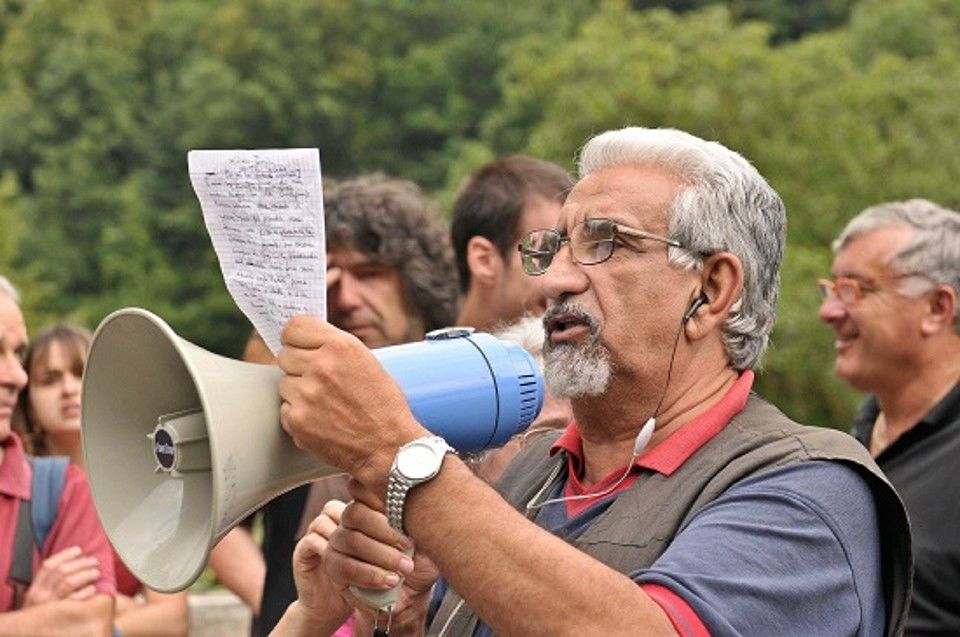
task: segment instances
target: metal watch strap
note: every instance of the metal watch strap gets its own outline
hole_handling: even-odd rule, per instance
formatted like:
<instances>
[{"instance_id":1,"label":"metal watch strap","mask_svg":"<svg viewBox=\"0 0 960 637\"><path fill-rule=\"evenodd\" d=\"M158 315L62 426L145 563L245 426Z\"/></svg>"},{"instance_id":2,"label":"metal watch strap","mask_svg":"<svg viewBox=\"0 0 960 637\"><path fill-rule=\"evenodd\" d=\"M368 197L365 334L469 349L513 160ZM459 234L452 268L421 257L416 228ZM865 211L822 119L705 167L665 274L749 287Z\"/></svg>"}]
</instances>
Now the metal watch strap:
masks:
<instances>
[{"instance_id":1,"label":"metal watch strap","mask_svg":"<svg viewBox=\"0 0 960 637\"><path fill-rule=\"evenodd\" d=\"M389 474L386 497L386 513L390 526L404 533L403 516L406 498L409 491L415 486L434 478L443 462L442 456L436 471L433 475L425 479L414 482L398 471L397 467L396 458ZM446 443L444 439L438 436L425 436L409 443L398 449L397 456L401 453L406 446L419 443L431 442L442 450L444 458L447 453L455 453L454 449Z\"/></svg>"},{"instance_id":2,"label":"metal watch strap","mask_svg":"<svg viewBox=\"0 0 960 637\"><path fill-rule=\"evenodd\" d=\"M388 481L386 508L388 517L388 521L391 527L404 532L403 523L403 509L405 502L406 496L412 485L409 480L392 472Z\"/></svg>"}]
</instances>

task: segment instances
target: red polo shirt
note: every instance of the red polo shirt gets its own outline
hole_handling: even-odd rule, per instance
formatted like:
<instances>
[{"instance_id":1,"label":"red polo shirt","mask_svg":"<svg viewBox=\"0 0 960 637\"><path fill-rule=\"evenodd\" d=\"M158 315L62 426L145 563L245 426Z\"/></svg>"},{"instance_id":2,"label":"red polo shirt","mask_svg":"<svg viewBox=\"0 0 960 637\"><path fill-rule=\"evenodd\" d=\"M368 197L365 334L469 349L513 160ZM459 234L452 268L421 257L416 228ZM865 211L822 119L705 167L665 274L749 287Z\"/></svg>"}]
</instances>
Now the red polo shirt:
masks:
<instances>
[{"instance_id":1,"label":"red polo shirt","mask_svg":"<svg viewBox=\"0 0 960 637\"><path fill-rule=\"evenodd\" d=\"M101 574L94 587L98 593L114 595L115 591L112 551L96 513L85 476L79 468L71 464L67 470L55 521L49 532L42 550L34 553L34 573L39 569L41 561L71 546L80 546L84 555L97 557ZM32 474L30 466L25 457L21 441L14 433L8 439L0 444L3 448L3 457L0 463L0 613L12 610L13 590L8 580L12 559L14 535L21 501L30 499Z\"/></svg>"},{"instance_id":2,"label":"red polo shirt","mask_svg":"<svg viewBox=\"0 0 960 637\"><path fill-rule=\"evenodd\" d=\"M674 432L666 439L637 458L632 467L651 470L667 476L671 475L691 456L725 427L731 419L743 409L749 396L754 378L753 371L746 370L719 402L704 413ZM563 497L596 494L600 497L608 497L606 490L622 476L626 467L619 468L588 489L578 478L583 461L582 441L577 425L573 421L553 446L550 454L563 450L568 454L568 474ZM709 636L709 632L688 604L666 587L654 584L641 584L642 589L665 611L680 635ZM565 501L568 518L572 518L597 501L596 497ZM637 479L639 472L634 471L610 493L617 493L627 488Z\"/></svg>"}]
</instances>

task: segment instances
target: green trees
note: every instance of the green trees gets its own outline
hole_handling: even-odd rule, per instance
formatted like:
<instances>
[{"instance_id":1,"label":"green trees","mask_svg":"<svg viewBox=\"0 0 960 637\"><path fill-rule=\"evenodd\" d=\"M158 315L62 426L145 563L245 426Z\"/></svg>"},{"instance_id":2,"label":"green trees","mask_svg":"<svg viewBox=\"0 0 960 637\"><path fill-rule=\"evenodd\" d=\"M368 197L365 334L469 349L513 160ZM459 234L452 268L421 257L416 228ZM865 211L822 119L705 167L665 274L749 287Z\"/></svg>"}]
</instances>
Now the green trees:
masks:
<instances>
[{"instance_id":1,"label":"green trees","mask_svg":"<svg viewBox=\"0 0 960 637\"><path fill-rule=\"evenodd\" d=\"M569 40L551 46L550 62L544 62L542 42L531 40L519 47L503 71L504 103L486 122L490 140L504 140L556 161L569 161L582 141L594 131L630 124L677 127L722 142L749 157L785 198L790 222L779 317L759 386L791 414L802 419L837 425L847 422L856 397L832 376L832 337L816 321L815 279L830 272L829 242L853 214L876 201L924 196L957 208L960 203L951 175L958 174L958 115L954 105L960 89L956 3L863 2L853 10L850 27L781 44L774 43L770 26L757 22L735 22L720 4L678 15L663 9L637 12L622 2L604 2Z\"/></svg>"},{"instance_id":2,"label":"green trees","mask_svg":"<svg viewBox=\"0 0 960 637\"><path fill-rule=\"evenodd\" d=\"M138 304L162 314L182 335L220 353L238 354L248 328L226 293L186 172L186 152L193 148L320 146L327 178L378 169L414 179L448 203L461 178L478 163L503 152L529 152L570 167L578 146L594 131L623 125L672 126L721 141L749 157L783 195L791 217L780 316L760 386L793 416L825 423L844 424L857 398L831 376L831 336L816 323L813 279L829 272L829 241L853 213L874 202L922 195L957 208L960 202L952 183L959 168L957 108L960 89L960 10L953 0L876 0L647 2L614 0L448 2L443 0L12 0L0 4L0 267L22 287L33 326L66 314L93 326L111 309Z\"/></svg>"},{"instance_id":3,"label":"green trees","mask_svg":"<svg viewBox=\"0 0 960 637\"><path fill-rule=\"evenodd\" d=\"M459 5L441 1L379 0L170 0L51 0L9 6L3 18L0 76L0 175L5 175L2 218L16 216L25 226L17 242L10 225L0 265L20 271L30 285L45 281L49 293L28 295L34 319L68 315L93 325L111 308L138 303L159 312L187 337L226 354L240 351L247 327L226 293L186 173L186 152L193 148L321 146L325 174L333 176L377 169L412 178L431 188L446 183L449 150L476 136L478 122L500 99L494 75L503 62L502 43L545 23L547 0L536 0L512 11L514 20L500 20L505 3Z\"/></svg>"}]
</instances>

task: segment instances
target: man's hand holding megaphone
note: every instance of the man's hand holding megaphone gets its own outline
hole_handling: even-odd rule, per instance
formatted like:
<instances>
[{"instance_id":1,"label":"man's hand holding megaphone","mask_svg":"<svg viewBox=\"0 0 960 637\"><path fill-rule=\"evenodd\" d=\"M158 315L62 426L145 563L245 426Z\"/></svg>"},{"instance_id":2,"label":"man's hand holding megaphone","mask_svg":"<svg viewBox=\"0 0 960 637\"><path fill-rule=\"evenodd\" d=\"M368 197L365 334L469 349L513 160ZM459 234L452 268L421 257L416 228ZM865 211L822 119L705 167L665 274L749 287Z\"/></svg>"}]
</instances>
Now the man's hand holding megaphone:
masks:
<instances>
[{"instance_id":1,"label":"man's hand holding megaphone","mask_svg":"<svg viewBox=\"0 0 960 637\"><path fill-rule=\"evenodd\" d=\"M353 593L390 591L406 576L398 598L389 604L397 621L422 626L432 585L439 574L434 564L423 555L412 558L413 541L391 526L384 514L388 475L399 447L430 433L415 419L400 388L363 343L350 334L312 317L296 317L286 324L278 364L287 375L280 381L281 425L298 446L347 471L353 476L349 488L353 501L346 505L332 501L311 524L294 553L294 568L299 600L292 616L315 625L341 617L344 605L369 611L358 618L376 625L376 616L369 612L372 599L358 599ZM329 600L332 587L341 605Z\"/></svg>"},{"instance_id":2,"label":"man's hand holding megaphone","mask_svg":"<svg viewBox=\"0 0 960 637\"><path fill-rule=\"evenodd\" d=\"M309 451L326 462L342 469L382 498L386 491L388 475L399 446L431 433L415 419L398 384L359 339L315 317L299 316L287 322L282 334L282 347L277 357L278 366L287 374L279 383L281 424L299 448Z\"/></svg>"}]
</instances>

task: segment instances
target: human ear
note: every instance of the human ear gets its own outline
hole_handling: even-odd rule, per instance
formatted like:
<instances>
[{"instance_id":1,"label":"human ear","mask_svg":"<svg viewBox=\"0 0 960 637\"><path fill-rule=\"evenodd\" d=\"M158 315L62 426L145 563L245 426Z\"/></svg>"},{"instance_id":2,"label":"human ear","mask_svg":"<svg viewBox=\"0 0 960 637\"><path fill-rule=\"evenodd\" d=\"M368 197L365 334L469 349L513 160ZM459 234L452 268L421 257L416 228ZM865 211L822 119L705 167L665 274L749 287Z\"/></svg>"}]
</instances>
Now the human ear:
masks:
<instances>
[{"instance_id":1,"label":"human ear","mask_svg":"<svg viewBox=\"0 0 960 637\"><path fill-rule=\"evenodd\" d=\"M485 287L495 287L500 279L504 269L504 261L497 247L487 238L480 236L474 236L469 239L466 250L466 259L472 282L476 283Z\"/></svg>"},{"instance_id":2,"label":"human ear","mask_svg":"<svg viewBox=\"0 0 960 637\"><path fill-rule=\"evenodd\" d=\"M743 267L739 258L728 252L718 252L706 258L700 273L701 281L700 291L706 299L685 324L688 338L692 340L702 338L715 329L721 328L733 305L740 296L743 286Z\"/></svg>"},{"instance_id":3,"label":"human ear","mask_svg":"<svg viewBox=\"0 0 960 637\"><path fill-rule=\"evenodd\" d=\"M946 329L952 332L957 303L957 293L951 286L940 284L925 295L925 308L924 315L921 321L921 332L926 336L930 336Z\"/></svg>"}]
</instances>

